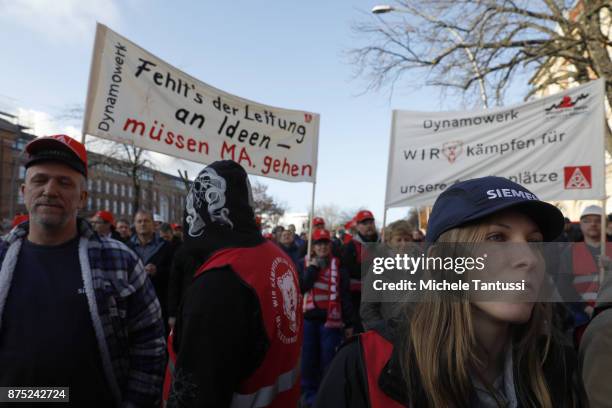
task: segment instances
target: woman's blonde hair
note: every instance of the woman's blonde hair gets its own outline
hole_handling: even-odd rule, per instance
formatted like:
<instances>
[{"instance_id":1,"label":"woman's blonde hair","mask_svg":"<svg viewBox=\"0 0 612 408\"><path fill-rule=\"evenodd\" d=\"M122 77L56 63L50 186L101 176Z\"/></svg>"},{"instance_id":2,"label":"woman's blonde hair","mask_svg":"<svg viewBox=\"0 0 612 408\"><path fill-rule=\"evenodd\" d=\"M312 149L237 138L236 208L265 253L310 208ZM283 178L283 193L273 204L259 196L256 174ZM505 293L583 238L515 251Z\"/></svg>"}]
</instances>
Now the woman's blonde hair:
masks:
<instances>
[{"instance_id":1,"label":"woman's blonde hair","mask_svg":"<svg viewBox=\"0 0 612 408\"><path fill-rule=\"evenodd\" d=\"M476 337L472 317L472 306L466 295L454 296L433 290L419 303L410 307L408 327L403 334L403 343L401 349L402 371L412 398L419 394L428 407L470 407L473 395L472 378L479 370L483 363L478 356L484 352ZM551 344L551 305L547 303L536 303L529 321L520 325L513 325L511 333L512 339L514 372L520 372L521 376L515 376L515 388L521 406L552 408L552 396L543 371L544 362L549 358L549 348ZM464 243L477 243L485 240L486 221L453 229L442 234L436 243L446 243L434 246L429 256L448 256ZM459 279L451 270L443 278L451 280ZM491 384L479 378L486 388L495 395ZM574 400L566 406L576 405ZM503 406L497 396L498 406Z\"/></svg>"},{"instance_id":2,"label":"woman's blonde hair","mask_svg":"<svg viewBox=\"0 0 612 408\"><path fill-rule=\"evenodd\" d=\"M399 235L403 235L411 237L414 230L412 224L405 220L398 220L388 225L385 230L384 238L386 243L390 242L394 236Z\"/></svg>"}]
</instances>

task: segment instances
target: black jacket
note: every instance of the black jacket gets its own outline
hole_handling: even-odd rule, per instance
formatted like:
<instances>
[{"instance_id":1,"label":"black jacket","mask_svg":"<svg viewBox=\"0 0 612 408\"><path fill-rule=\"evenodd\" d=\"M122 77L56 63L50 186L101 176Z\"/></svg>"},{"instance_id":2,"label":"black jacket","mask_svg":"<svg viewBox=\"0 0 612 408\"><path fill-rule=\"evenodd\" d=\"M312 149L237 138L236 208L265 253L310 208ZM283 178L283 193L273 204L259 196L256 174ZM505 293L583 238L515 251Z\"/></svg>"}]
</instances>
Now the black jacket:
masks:
<instances>
[{"instance_id":1,"label":"black jacket","mask_svg":"<svg viewBox=\"0 0 612 408\"><path fill-rule=\"evenodd\" d=\"M193 276L200 264L197 260L182 247L179 247L176 251L174 255L170 273L168 289L168 299L167 303L168 307L168 317L177 317L179 306L188 288L193 280Z\"/></svg>"},{"instance_id":2,"label":"black jacket","mask_svg":"<svg viewBox=\"0 0 612 408\"><path fill-rule=\"evenodd\" d=\"M359 336L355 336L341 348L327 371L320 387L314 407L319 408L370 408L369 399L363 352L359 340ZM568 394L572 389L580 396L581 401L585 401L584 394L577 363L577 357L572 347L565 348L552 348L544 366L544 373L550 388L553 407L563 407L568 406ZM378 383L382 391L390 397L407 407L427 407L426 396L421 387L417 386L415 392L409 393L402 375L398 348L394 347L393 353L378 379ZM390 326L385 327L381 326L376 327L377 332L394 344L399 340L396 332L402 331L401 326L392 322ZM516 381L519 406L528 408L528 405L521 405L521 392ZM521 374L515 367L514 378L519 378ZM578 402L577 407L587 406L582 402ZM561 375L565 372L566 376Z\"/></svg>"}]
</instances>

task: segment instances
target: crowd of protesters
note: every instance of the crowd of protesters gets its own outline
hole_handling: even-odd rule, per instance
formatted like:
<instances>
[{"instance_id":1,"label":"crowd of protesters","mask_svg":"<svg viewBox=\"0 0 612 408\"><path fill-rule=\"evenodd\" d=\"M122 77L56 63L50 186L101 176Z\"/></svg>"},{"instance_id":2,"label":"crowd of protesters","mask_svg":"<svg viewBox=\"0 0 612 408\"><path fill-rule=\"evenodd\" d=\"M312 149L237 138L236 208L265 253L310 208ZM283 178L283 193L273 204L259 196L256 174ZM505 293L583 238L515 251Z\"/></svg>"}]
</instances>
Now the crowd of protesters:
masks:
<instances>
[{"instance_id":1,"label":"crowd of protesters","mask_svg":"<svg viewBox=\"0 0 612 408\"><path fill-rule=\"evenodd\" d=\"M173 225L142 208L129 219L118 219L108 210L97 211L88 221L77 216L87 199L87 154L82 144L65 136L38 138L26 146L26 178L22 191L29 214L16 217L11 230L0 242L0 386L70 386L71 406L106 407L342 407L458 406L493 407L553 407L610 406L612 395L609 383L612 366L612 277L600 280L600 269L610 270L611 244L600 257L602 209L593 205L584 210L578 223L571 223L556 207L536 199L526 188L502 178L486 177L454 184L437 197L426 232L402 219L379 231L373 213L363 209L343 226L327 225L323 217L312 218L313 231L297 235L295 225L277 225L264 235L260 218L254 214L247 173L232 161L215 162L200 172L186 199L185 220ZM557 279L560 294L573 301L558 305L544 302L514 303L449 300L437 292L421 303L362 302L362 287L371 281L363 272L369 261L368 245L383 242L389 251L404 252L420 248L444 255L453 244L483 242L559 242L559 268L570 268ZM509 256L507 273L529 278L536 291L544 278L531 251L522 251ZM525 194L482 200L490 189L511 189ZM609 221L606 240L612 239L612 225Z\"/></svg>"}]
</instances>

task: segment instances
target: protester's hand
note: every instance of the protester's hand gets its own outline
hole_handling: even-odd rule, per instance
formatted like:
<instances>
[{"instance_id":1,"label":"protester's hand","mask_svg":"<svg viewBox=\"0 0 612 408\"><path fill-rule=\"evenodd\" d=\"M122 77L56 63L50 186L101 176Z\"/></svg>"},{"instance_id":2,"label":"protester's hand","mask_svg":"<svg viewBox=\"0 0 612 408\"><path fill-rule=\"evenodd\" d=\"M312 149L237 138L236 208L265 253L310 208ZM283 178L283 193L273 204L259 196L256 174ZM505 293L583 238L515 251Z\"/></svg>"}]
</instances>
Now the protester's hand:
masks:
<instances>
[{"instance_id":1,"label":"protester's hand","mask_svg":"<svg viewBox=\"0 0 612 408\"><path fill-rule=\"evenodd\" d=\"M584 308L586 314L588 315L589 319L592 318L594 310L595 309L591 306L588 306Z\"/></svg>"},{"instance_id":2,"label":"protester's hand","mask_svg":"<svg viewBox=\"0 0 612 408\"><path fill-rule=\"evenodd\" d=\"M144 268L145 271L148 275L153 276L156 274L156 266L153 264L147 264Z\"/></svg>"},{"instance_id":3,"label":"protester's hand","mask_svg":"<svg viewBox=\"0 0 612 408\"><path fill-rule=\"evenodd\" d=\"M318 262L316 257L307 257L307 259L306 263L307 267L313 266L318 267L319 267Z\"/></svg>"},{"instance_id":4,"label":"protester's hand","mask_svg":"<svg viewBox=\"0 0 612 408\"><path fill-rule=\"evenodd\" d=\"M354 333L354 328L352 327L347 327L349 328L345 328L344 331L345 338L350 338Z\"/></svg>"},{"instance_id":5,"label":"protester's hand","mask_svg":"<svg viewBox=\"0 0 612 408\"><path fill-rule=\"evenodd\" d=\"M604 269L604 270L608 271L612 269L612 259L609 257L605 255L604 256L600 256L599 259L598 264L599 262L599 267Z\"/></svg>"},{"instance_id":6,"label":"protester's hand","mask_svg":"<svg viewBox=\"0 0 612 408\"><path fill-rule=\"evenodd\" d=\"M169 317L168 320L168 324L171 330L174 328L176 322L176 318L174 317Z\"/></svg>"}]
</instances>

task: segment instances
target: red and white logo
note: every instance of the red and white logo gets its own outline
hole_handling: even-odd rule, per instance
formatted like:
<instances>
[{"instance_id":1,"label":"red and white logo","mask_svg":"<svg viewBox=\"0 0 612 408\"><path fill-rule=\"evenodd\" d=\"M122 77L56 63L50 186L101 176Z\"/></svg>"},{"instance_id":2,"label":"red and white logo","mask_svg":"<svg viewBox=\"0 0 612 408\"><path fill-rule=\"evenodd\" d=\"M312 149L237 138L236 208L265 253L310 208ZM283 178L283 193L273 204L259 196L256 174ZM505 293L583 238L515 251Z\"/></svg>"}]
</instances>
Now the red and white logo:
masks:
<instances>
[{"instance_id":1,"label":"red and white logo","mask_svg":"<svg viewBox=\"0 0 612 408\"><path fill-rule=\"evenodd\" d=\"M463 147L463 142L459 141L450 141L452 142L447 142L443 144L442 151L443 154L452 165L458 156L462 153Z\"/></svg>"},{"instance_id":2,"label":"red and white logo","mask_svg":"<svg viewBox=\"0 0 612 408\"><path fill-rule=\"evenodd\" d=\"M285 344L294 344L298 339L298 335L300 323L297 319L300 300L299 290L296 285L297 281L297 274L291 265L283 257L276 257L273 262L271 268L270 281L272 289L272 302L273 306L276 310L275 324L277 329L276 333L281 342Z\"/></svg>"},{"instance_id":3,"label":"red and white logo","mask_svg":"<svg viewBox=\"0 0 612 408\"><path fill-rule=\"evenodd\" d=\"M305 121L306 123L310 123L312 121L313 117L313 115L309 113L305 113L304 116L305 117Z\"/></svg>"},{"instance_id":4,"label":"red and white logo","mask_svg":"<svg viewBox=\"0 0 612 408\"><path fill-rule=\"evenodd\" d=\"M565 189L592 189L592 183L591 166L569 166L564 168L564 183Z\"/></svg>"}]
</instances>

